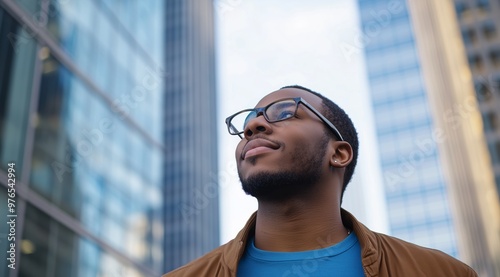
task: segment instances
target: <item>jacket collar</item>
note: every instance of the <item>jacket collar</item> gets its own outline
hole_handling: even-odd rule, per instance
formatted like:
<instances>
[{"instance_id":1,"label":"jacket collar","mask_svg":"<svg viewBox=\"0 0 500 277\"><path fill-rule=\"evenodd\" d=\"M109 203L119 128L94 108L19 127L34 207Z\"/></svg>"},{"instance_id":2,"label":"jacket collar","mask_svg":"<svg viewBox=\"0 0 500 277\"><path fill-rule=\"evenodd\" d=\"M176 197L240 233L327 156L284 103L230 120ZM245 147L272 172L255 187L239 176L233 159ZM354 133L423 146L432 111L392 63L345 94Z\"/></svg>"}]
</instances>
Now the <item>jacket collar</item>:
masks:
<instances>
[{"instance_id":1,"label":"jacket collar","mask_svg":"<svg viewBox=\"0 0 500 277\"><path fill-rule=\"evenodd\" d=\"M364 225L357 220L352 214L341 208L341 215L344 226L352 230L356 235L360 244L361 250L361 254L362 264L364 269L367 276L378 276L378 271L379 265L381 261L379 258L379 254L377 251L378 246L377 239L376 235Z\"/></svg>"},{"instance_id":2,"label":"jacket collar","mask_svg":"<svg viewBox=\"0 0 500 277\"><path fill-rule=\"evenodd\" d=\"M254 212L249 219L243 229L239 232L235 238L227 243L229 244L223 254L223 260L226 265L232 273L236 276L236 272L238 263L244 253L249 236L254 232L256 224L256 220L257 212Z\"/></svg>"}]
</instances>

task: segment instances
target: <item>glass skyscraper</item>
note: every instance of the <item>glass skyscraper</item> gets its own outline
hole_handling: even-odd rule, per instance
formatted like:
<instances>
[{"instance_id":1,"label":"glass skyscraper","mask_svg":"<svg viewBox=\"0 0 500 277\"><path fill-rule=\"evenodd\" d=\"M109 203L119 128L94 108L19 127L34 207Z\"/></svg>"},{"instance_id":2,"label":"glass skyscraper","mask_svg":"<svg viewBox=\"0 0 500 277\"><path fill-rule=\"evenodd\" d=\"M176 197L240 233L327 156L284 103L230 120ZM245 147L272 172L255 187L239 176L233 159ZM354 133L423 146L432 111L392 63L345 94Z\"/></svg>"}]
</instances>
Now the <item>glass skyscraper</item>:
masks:
<instances>
[{"instance_id":1,"label":"glass skyscraper","mask_svg":"<svg viewBox=\"0 0 500 277\"><path fill-rule=\"evenodd\" d=\"M391 235L425 246L439 249L468 263L482 275L489 276L498 270L497 263L499 255L498 248L500 241L498 236L500 208L496 195L494 173L491 167L481 121L465 56L459 37L459 29L455 18L451 1L359 1L362 33L359 47L364 48L373 108L375 117Z\"/></svg>"},{"instance_id":2,"label":"glass skyscraper","mask_svg":"<svg viewBox=\"0 0 500 277\"><path fill-rule=\"evenodd\" d=\"M164 123L164 139L167 152L164 163L164 175L166 188L165 213L166 232L165 241L166 260L165 265L167 271L179 267L219 246L219 204L218 175L216 109L214 29L214 12L212 0L195 1L171 0L165 2L166 8L165 22L166 20L166 68L169 75L168 80L165 84Z\"/></svg>"},{"instance_id":3,"label":"glass skyscraper","mask_svg":"<svg viewBox=\"0 0 500 277\"><path fill-rule=\"evenodd\" d=\"M212 203L217 199L217 166L214 123L215 103L213 27L210 23L212 10L211 1L203 1L203 5L189 1L144 1L0 0L0 217L3 223L15 217L15 227L0 223L0 276L158 276L181 263L186 262L218 245L218 206ZM15 196L8 190L13 187L9 168L15 168ZM15 260L7 260L13 255L9 251L15 237ZM16 204L14 210L6 209L13 199Z\"/></svg>"},{"instance_id":4,"label":"glass skyscraper","mask_svg":"<svg viewBox=\"0 0 500 277\"><path fill-rule=\"evenodd\" d=\"M444 177L437 144L433 137L433 121L424 84L409 13L405 1L367 0L357 0L360 10L362 47L365 55L372 104L376 125L381 167L383 172L386 201L391 235L425 246L439 249L455 257L459 257L456 233L449 203L448 190Z\"/></svg>"},{"instance_id":5,"label":"glass skyscraper","mask_svg":"<svg viewBox=\"0 0 500 277\"><path fill-rule=\"evenodd\" d=\"M471 71L473 75L476 93L483 119L485 133L495 176L498 196L500 201L500 32L500 1L476 0L454 0L456 16L459 23Z\"/></svg>"}]
</instances>

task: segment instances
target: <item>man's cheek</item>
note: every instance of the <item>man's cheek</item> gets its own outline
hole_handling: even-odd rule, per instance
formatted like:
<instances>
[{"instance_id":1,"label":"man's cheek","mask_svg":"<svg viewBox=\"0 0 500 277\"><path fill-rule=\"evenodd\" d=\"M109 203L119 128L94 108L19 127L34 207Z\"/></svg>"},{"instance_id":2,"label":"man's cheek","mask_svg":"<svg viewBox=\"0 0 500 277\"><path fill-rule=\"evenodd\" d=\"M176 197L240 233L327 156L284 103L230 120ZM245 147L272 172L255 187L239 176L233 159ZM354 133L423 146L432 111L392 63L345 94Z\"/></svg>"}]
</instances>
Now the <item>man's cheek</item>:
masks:
<instances>
[{"instance_id":1,"label":"man's cheek","mask_svg":"<svg viewBox=\"0 0 500 277\"><path fill-rule=\"evenodd\" d=\"M243 150L243 144L240 142L237 146L235 152L235 157L237 161L241 158L242 148Z\"/></svg>"}]
</instances>

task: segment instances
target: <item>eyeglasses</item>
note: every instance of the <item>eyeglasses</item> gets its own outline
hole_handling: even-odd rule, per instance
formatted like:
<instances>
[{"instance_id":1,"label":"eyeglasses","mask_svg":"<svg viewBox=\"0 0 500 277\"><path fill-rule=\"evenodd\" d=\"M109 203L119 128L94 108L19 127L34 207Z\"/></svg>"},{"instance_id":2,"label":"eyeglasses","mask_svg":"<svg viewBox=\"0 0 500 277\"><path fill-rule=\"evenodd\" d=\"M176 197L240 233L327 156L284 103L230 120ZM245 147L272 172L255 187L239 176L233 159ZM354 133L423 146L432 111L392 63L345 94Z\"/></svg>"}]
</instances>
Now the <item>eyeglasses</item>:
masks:
<instances>
[{"instance_id":1,"label":"eyeglasses","mask_svg":"<svg viewBox=\"0 0 500 277\"><path fill-rule=\"evenodd\" d=\"M241 138L243 138L241 134L243 133L249 121L261 115L263 115L267 122L272 123L286 120L295 117L298 109L298 105L302 104L317 116L332 130L339 140L344 141L344 140L337 128L326 118L321 113L308 103L301 97L291 98L278 100L264 107L243 110L226 118L225 122L231 135L237 135Z\"/></svg>"}]
</instances>

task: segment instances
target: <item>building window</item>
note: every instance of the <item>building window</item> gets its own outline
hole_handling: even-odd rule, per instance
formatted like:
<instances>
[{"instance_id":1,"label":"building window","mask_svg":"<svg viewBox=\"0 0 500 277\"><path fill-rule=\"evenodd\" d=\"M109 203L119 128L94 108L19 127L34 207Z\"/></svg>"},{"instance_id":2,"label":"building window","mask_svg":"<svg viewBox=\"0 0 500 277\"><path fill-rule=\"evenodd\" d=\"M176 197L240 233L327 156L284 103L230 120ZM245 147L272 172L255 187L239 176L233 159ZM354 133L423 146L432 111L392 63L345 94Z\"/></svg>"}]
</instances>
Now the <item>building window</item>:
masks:
<instances>
[{"instance_id":1,"label":"building window","mask_svg":"<svg viewBox=\"0 0 500 277\"><path fill-rule=\"evenodd\" d=\"M492 79L491 83L493 91L499 96L500 96L500 76L492 76L491 80Z\"/></svg>"},{"instance_id":2,"label":"building window","mask_svg":"<svg viewBox=\"0 0 500 277\"><path fill-rule=\"evenodd\" d=\"M496 68L500 68L500 49L495 49L491 51L490 51L489 55L488 55L492 65Z\"/></svg>"},{"instance_id":3,"label":"building window","mask_svg":"<svg viewBox=\"0 0 500 277\"><path fill-rule=\"evenodd\" d=\"M490 5L489 0L477 0L476 7L476 12L477 10L476 16L477 14L478 18L485 18L489 17L490 12L491 8Z\"/></svg>"},{"instance_id":4,"label":"building window","mask_svg":"<svg viewBox=\"0 0 500 277\"><path fill-rule=\"evenodd\" d=\"M461 1L455 1L455 7L457 15L461 15L461 14L465 9L466 11L466 4Z\"/></svg>"},{"instance_id":5,"label":"building window","mask_svg":"<svg viewBox=\"0 0 500 277\"><path fill-rule=\"evenodd\" d=\"M473 8L472 10L470 6L463 2L457 10L457 15L465 22L473 22L474 19L473 14Z\"/></svg>"},{"instance_id":6,"label":"building window","mask_svg":"<svg viewBox=\"0 0 500 277\"><path fill-rule=\"evenodd\" d=\"M474 54L470 56L469 55L468 61L469 59L469 64L471 68L472 71L478 73L478 72L482 72L484 69L484 64L482 59L480 55L478 54Z\"/></svg>"},{"instance_id":7,"label":"building window","mask_svg":"<svg viewBox=\"0 0 500 277\"><path fill-rule=\"evenodd\" d=\"M494 40L496 37L496 29L494 24L492 21L488 21L484 23L482 27L482 33L485 38L489 41Z\"/></svg>"},{"instance_id":8,"label":"building window","mask_svg":"<svg viewBox=\"0 0 500 277\"><path fill-rule=\"evenodd\" d=\"M498 130L500 130L500 122L496 113L492 112L489 112L485 114L485 120L484 125L485 123L485 129L489 131L495 132Z\"/></svg>"},{"instance_id":9,"label":"building window","mask_svg":"<svg viewBox=\"0 0 500 277\"><path fill-rule=\"evenodd\" d=\"M466 17L470 14L470 8L468 4L463 1L455 1L455 6L456 12L458 17L462 18L462 19Z\"/></svg>"},{"instance_id":10,"label":"building window","mask_svg":"<svg viewBox=\"0 0 500 277\"><path fill-rule=\"evenodd\" d=\"M465 44L468 45L475 45L477 41L477 37L475 32L474 29L469 29L467 30L463 30L462 32L462 36Z\"/></svg>"},{"instance_id":11,"label":"building window","mask_svg":"<svg viewBox=\"0 0 500 277\"><path fill-rule=\"evenodd\" d=\"M477 8L483 11L487 11L489 9L490 5L489 0L477 0Z\"/></svg>"},{"instance_id":12,"label":"building window","mask_svg":"<svg viewBox=\"0 0 500 277\"><path fill-rule=\"evenodd\" d=\"M492 130L496 131L500 130L500 121L497 113L491 113L489 114L490 118L490 122L492 129Z\"/></svg>"},{"instance_id":13,"label":"building window","mask_svg":"<svg viewBox=\"0 0 500 277\"><path fill-rule=\"evenodd\" d=\"M496 183L498 195L500 198L500 175L497 175L495 181L496 179Z\"/></svg>"},{"instance_id":14,"label":"building window","mask_svg":"<svg viewBox=\"0 0 500 277\"><path fill-rule=\"evenodd\" d=\"M494 150L495 148L495 154L492 156L496 156L496 161L495 161L496 163L500 162L500 141L497 141L495 144Z\"/></svg>"},{"instance_id":15,"label":"building window","mask_svg":"<svg viewBox=\"0 0 500 277\"><path fill-rule=\"evenodd\" d=\"M487 82L483 82L480 80L478 81L476 81L475 88L477 97L480 102L485 102L490 100L492 96L492 94L488 83Z\"/></svg>"},{"instance_id":16,"label":"building window","mask_svg":"<svg viewBox=\"0 0 500 277\"><path fill-rule=\"evenodd\" d=\"M6 12L0 8L0 54L0 164L0 168L6 168L7 162L16 161L16 167L21 170L23 163L24 144L25 140L25 134L28 124L33 75L36 56L36 42L33 37L23 28ZM16 176L22 176L18 170Z\"/></svg>"}]
</instances>

